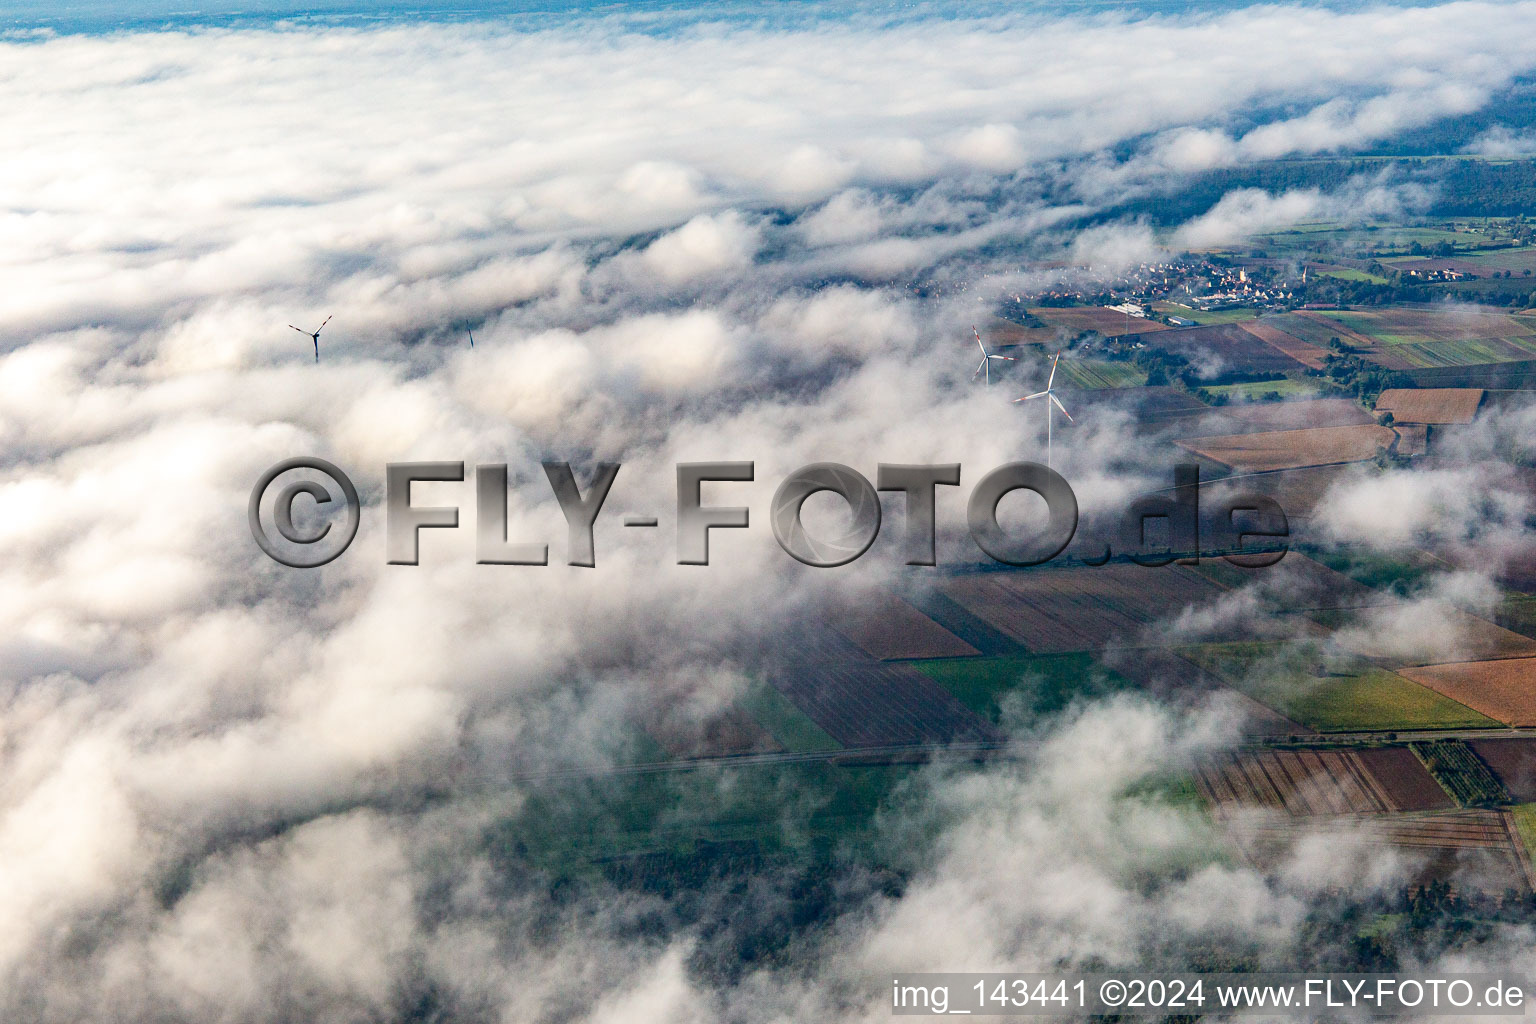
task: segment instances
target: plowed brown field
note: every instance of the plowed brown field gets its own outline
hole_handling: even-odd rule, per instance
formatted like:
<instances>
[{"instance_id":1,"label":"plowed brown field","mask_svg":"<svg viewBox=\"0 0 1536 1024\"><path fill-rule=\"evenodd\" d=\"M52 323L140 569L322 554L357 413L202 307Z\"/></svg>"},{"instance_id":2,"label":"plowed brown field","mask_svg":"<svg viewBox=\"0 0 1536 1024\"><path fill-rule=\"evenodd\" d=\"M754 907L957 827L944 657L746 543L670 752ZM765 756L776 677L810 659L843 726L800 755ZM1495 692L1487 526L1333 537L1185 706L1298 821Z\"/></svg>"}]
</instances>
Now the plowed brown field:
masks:
<instances>
[{"instance_id":1,"label":"plowed brown field","mask_svg":"<svg viewBox=\"0 0 1536 1024\"><path fill-rule=\"evenodd\" d=\"M1517 727L1536 726L1536 658L1508 658L1502 659L1426 666L1400 669L1398 673L1495 719Z\"/></svg>"}]
</instances>

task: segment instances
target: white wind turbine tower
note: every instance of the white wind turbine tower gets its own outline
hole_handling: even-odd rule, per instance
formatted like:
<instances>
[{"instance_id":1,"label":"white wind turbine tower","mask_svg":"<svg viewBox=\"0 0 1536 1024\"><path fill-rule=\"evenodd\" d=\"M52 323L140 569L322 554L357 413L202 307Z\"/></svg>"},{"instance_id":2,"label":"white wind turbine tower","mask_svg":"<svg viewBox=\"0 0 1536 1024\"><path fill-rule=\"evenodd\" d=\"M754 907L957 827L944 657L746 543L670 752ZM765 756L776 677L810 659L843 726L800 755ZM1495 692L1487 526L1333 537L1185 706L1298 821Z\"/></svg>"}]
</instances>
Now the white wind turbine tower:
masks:
<instances>
[{"instance_id":1,"label":"white wind turbine tower","mask_svg":"<svg viewBox=\"0 0 1536 1024\"><path fill-rule=\"evenodd\" d=\"M972 381L985 372L986 385L990 386L990 364L991 360L1008 361L1017 361L1012 357L992 354L988 353L979 336L979 332L973 324L973 335L982 354L982 358L976 370L973 374Z\"/></svg>"},{"instance_id":2,"label":"white wind turbine tower","mask_svg":"<svg viewBox=\"0 0 1536 1024\"><path fill-rule=\"evenodd\" d=\"M1072 418L1056 396L1054 390L1054 377L1061 353L1058 351L1053 361L1047 387L1044 391L1013 400L1017 402L1023 402L1042 397L1047 399L1046 407L1047 431L1047 467L1051 467L1051 450L1052 424L1051 405L1055 405L1071 422Z\"/></svg>"}]
</instances>

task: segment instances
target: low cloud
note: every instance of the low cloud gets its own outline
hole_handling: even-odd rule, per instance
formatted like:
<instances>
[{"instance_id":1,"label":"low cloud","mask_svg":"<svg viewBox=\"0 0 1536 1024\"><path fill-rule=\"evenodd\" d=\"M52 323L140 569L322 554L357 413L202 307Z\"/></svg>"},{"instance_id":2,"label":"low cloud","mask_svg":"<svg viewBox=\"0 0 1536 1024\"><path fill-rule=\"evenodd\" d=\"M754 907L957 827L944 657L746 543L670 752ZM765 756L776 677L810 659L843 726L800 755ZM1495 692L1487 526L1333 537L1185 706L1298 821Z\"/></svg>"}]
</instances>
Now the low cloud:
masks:
<instances>
[{"instance_id":1,"label":"low cloud","mask_svg":"<svg viewBox=\"0 0 1536 1024\"><path fill-rule=\"evenodd\" d=\"M759 515L785 472L809 462L963 462L967 472L1041 454L1040 422L1012 405L1015 388L971 386L971 327L1021 274L973 275L992 245L1045 250L1105 273L1158 252L1152 229L1137 223L1081 226L1116 180L1191 171L1265 153L1318 152L1472 105L1530 67L1536 4L1459 4L1353 13L1269 7L1192 17L846 19L807 30L693 25L650 35L600 17L529 33L496 23L173 31L4 41L0 123L15 149L1 171L0 258L8 275L0 315L0 864L0 1007L7 1018L65 1022L112 1010L125 1020L412 1019L435 1011L460 1019L721 1019L741 999L744 1018L868 1018L876 1004L858 988L867 970L1115 962L1242 937L1260 953L1294 950L1300 922L1327 899L1303 869L1276 877L1211 856L1214 829L1197 814L1134 788L1238 735L1229 709L1176 713L1131 700L1075 709L985 772L922 775L914 811L881 821L889 843L914 835L905 891L849 873L846 912L793 954L828 967L704 983L697 965L721 930L671 924L661 900L629 891L563 903L496 853L519 839L485 837L553 774L613 770L659 697L686 720L710 716L748 685L751 651L827 601L888 585L898 570L893 528L864 561L831 575L793 564L774 544ZM753 507L753 529L715 532L709 569L678 566L672 532L600 527L596 570L565 566L565 527L537 461L624 462L605 516L671 510L677 461L756 459L757 480L719 486L712 500ZM421 566L384 563L383 464L443 459L510 464L509 535L551 545L547 568L475 565L472 484L420 484L417 503L457 504L462 528L423 531ZM249 540L247 490L268 465L316 453L356 474L364 523L348 555L313 573L276 567ZM1343 484L1318 515L1335 539L1407 544L1457 518L1472 479L1455 469L1411 495L1389 477ZM1195 245L1299 219L1415 208L1402 187L1372 180L1340 193L1232 194L1181 231ZM1054 450L1087 505L1120 502L1155 476L1128 418L1105 409ZM1484 503L1460 541L1514 544L1522 506ZM752 900L705 886L699 899L769 914L778 880L754 877ZM963 543L963 504L941 496L941 552ZM1274 128L1233 128L1260 101L1299 112ZM1430 596L1460 606L1487 594L1466 580ZM315 364L308 331L330 316ZM1020 363L1012 380L1034 382L1045 366Z\"/></svg>"}]
</instances>

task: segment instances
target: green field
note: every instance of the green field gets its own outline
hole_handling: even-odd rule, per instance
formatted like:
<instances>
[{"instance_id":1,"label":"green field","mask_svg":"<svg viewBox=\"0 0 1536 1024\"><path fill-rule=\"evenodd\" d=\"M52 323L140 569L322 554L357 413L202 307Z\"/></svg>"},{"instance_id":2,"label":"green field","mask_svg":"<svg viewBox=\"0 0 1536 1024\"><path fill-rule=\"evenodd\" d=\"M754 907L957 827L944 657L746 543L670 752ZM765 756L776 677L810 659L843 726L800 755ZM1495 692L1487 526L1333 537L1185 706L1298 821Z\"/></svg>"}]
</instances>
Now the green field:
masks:
<instances>
[{"instance_id":1,"label":"green field","mask_svg":"<svg viewBox=\"0 0 1536 1024\"><path fill-rule=\"evenodd\" d=\"M1527 279L1529 273L1536 274L1536 245L1517 248L1497 248L1457 252L1449 257L1439 257L1412 255L1387 257L1380 261L1398 270L1407 271L1429 262L1450 260L1454 269L1474 274L1485 279L1492 279L1492 275L1509 271L1511 282ZM1531 276L1532 283L1536 283L1536 277Z\"/></svg>"},{"instance_id":2,"label":"green field","mask_svg":"<svg viewBox=\"0 0 1536 1024\"><path fill-rule=\"evenodd\" d=\"M1321 246L1330 246L1337 254L1341 249L1359 256L1359 250L1383 256L1407 255L1414 242L1430 248L1446 240L1454 246L1472 247L1488 241L1487 235L1463 229L1447 230L1442 227L1412 227L1399 224L1365 224L1361 226L1328 223L1324 224L1300 224L1278 232L1265 232L1258 241L1273 250L1292 252L1299 249L1312 251ZM1479 218L1458 218L1469 221Z\"/></svg>"},{"instance_id":3,"label":"green field","mask_svg":"<svg viewBox=\"0 0 1536 1024\"><path fill-rule=\"evenodd\" d=\"M772 686L762 681L755 681L737 703L787 750L793 752L813 752L838 750L842 746Z\"/></svg>"},{"instance_id":4,"label":"green field","mask_svg":"<svg viewBox=\"0 0 1536 1024\"><path fill-rule=\"evenodd\" d=\"M1209 386L1204 389L1212 394L1222 394L1235 401L1255 400L1272 392L1278 393L1282 398L1305 397L1315 396L1318 389L1316 384L1308 380L1287 378L1281 380Z\"/></svg>"},{"instance_id":5,"label":"green field","mask_svg":"<svg viewBox=\"0 0 1536 1024\"><path fill-rule=\"evenodd\" d=\"M1085 389L1095 390L1143 386L1146 382L1147 373L1129 362L1116 362L1088 359L1073 359L1060 362L1061 373L1071 385Z\"/></svg>"},{"instance_id":6,"label":"green field","mask_svg":"<svg viewBox=\"0 0 1536 1024\"><path fill-rule=\"evenodd\" d=\"M1329 568L1342 573L1369 587L1394 591L1400 594L1407 594L1432 573L1444 571L1448 566L1446 562L1426 552L1416 551L1387 555L1363 549L1341 549L1305 548L1305 554Z\"/></svg>"},{"instance_id":7,"label":"green field","mask_svg":"<svg viewBox=\"0 0 1536 1024\"><path fill-rule=\"evenodd\" d=\"M489 842L530 863L559 873L588 874L594 864L638 854L670 853L693 857L700 844L736 844L738 851L767 852L821 841L836 842L869 833L877 810L911 774L911 766L844 767L820 762L723 767L651 774L615 775L532 783L522 805L491 829Z\"/></svg>"},{"instance_id":8,"label":"green field","mask_svg":"<svg viewBox=\"0 0 1536 1024\"><path fill-rule=\"evenodd\" d=\"M1284 231L1265 232L1257 241L1274 256L1281 253L1315 255L1325 262L1330 251L1334 256L1344 253L1357 257L1368 254L1385 257L1410 255L1409 250L1415 241L1427 249L1445 241L1465 248L1488 241L1486 235L1461 229L1447 231L1440 227L1418 227L1388 224L1378 225L1341 225L1330 223L1297 225Z\"/></svg>"},{"instance_id":9,"label":"green field","mask_svg":"<svg viewBox=\"0 0 1536 1024\"><path fill-rule=\"evenodd\" d=\"M1471 338L1528 339L1534 335L1532 318L1512 315L1483 307L1460 314L1443 310L1389 307L1376 310L1328 310L1323 315L1383 344L1391 345L1420 344L1461 340Z\"/></svg>"},{"instance_id":10,"label":"green field","mask_svg":"<svg viewBox=\"0 0 1536 1024\"><path fill-rule=\"evenodd\" d=\"M1536 639L1536 598L1522 595L1518 596L1512 595L1505 597L1493 617L1499 626Z\"/></svg>"},{"instance_id":11,"label":"green field","mask_svg":"<svg viewBox=\"0 0 1536 1024\"><path fill-rule=\"evenodd\" d=\"M1510 810L1518 833L1525 847L1528 856L1536 860L1536 803L1528 803L1514 806Z\"/></svg>"},{"instance_id":12,"label":"green field","mask_svg":"<svg viewBox=\"0 0 1536 1024\"><path fill-rule=\"evenodd\" d=\"M1177 316L1192 320L1197 324L1203 326L1235 323L1256 318L1262 310L1252 307L1205 311L1197 310L1177 303L1163 302L1152 303L1152 308L1158 313Z\"/></svg>"},{"instance_id":13,"label":"green field","mask_svg":"<svg viewBox=\"0 0 1536 1024\"><path fill-rule=\"evenodd\" d=\"M1150 775L1125 791L1127 796L1155 798L1166 804L1186 808L1208 818L1210 806L1200 791L1193 774L1185 772L1159 772Z\"/></svg>"},{"instance_id":14,"label":"green field","mask_svg":"<svg viewBox=\"0 0 1536 1024\"><path fill-rule=\"evenodd\" d=\"M1509 315L1491 309L1460 307L1453 309L1388 308L1367 310L1330 310L1323 314L1327 319L1371 339L1379 352L1401 360L1411 369L1426 369L1529 360L1536 357L1536 320L1527 316ZM1315 344L1325 344L1326 326L1285 321L1275 325Z\"/></svg>"},{"instance_id":15,"label":"green field","mask_svg":"<svg viewBox=\"0 0 1536 1024\"><path fill-rule=\"evenodd\" d=\"M660 743L642 729L635 727L624 736L619 750L612 752L613 763L626 765L651 764L671 760L672 757Z\"/></svg>"},{"instance_id":16,"label":"green field","mask_svg":"<svg viewBox=\"0 0 1536 1024\"><path fill-rule=\"evenodd\" d=\"M1524 360L1536 357L1536 345L1531 338L1510 337L1506 338L1473 339L1395 344L1393 350L1394 354L1402 357L1414 368L1448 367Z\"/></svg>"},{"instance_id":17,"label":"green field","mask_svg":"<svg viewBox=\"0 0 1536 1024\"><path fill-rule=\"evenodd\" d=\"M1323 314L1328 318L1386 345L1399 345L1431 342L1435 340L1433 336L1415 329L1412 318L1400 317L1390 322L1379 316L1376 311L1330 310Z\"/></svg>"},{"instance_id":18,"label":"green field","mask_svg":"<svg viewBox=\"0 0 1536 1024\"><path fill-rule=\"evenodd\" d=\"M1389 283L1387 278L1364 271L1348 268L1335 268L1337 269L1319 270L1313 271L1317 276L1349 281L1365 281L1377 284L1385 284Z\"/></svg>"},{"instance_id":19,"label":"green field","mask_svg":"<svg viewBox=\"0 0 1536 1024\"><path fill-rule=\"evenodd\" d=\"M971 710L995 722L1002 720L1005 704L1030 717L1052 714L1066 708L1074 698L1091 698L1126 689L1131 685L1121 677L1097 665L1089 652L1051 655L1010 655L998 657L918 661L911 664L937 682Z\"/></svg>"},{"instance_id":20,"label":"green field","mask_svg":"<svg viewBox=\"0 0 1536 1024\"><path fill-rule=\"evenodd\" d=\"M1235 688L1307 726L1322 732L1357 731L1404 731L1416 729L1492 728L1500 724L1465 706L1387 670L1361 666L1339 671L1331 667L1321 675L1316 653L1303 645L1263 642L1203 644L1180 651L1186 657L1224 679Z\"/></svg>"},{"instance_id":21,"label":"green field","mask_svg":"<svg viewBox=\"0 0 1536 1024\"><path fill-rule=\"evenodd\" d=\"M529 781L525 799L487 831L487 842L495 855L560 877L593 879L618 872L670 878L669 872L711 870L732 858L754 860L796 850L829 850L883 843L880 814L913 798L912 765L853 765L816 761L691 766L686 770L611 773ZM973 709L995 721L1056 713L1078 698L1089 698L1129 688L1129 682L1097 665L1088 653L933 660L912 663ZM758 681L738 703L790 751L838 751L840 746L769 684ZM642 736L624 746L630 764L667 758ZM1193 786L1186 778L1161 779L1171 802L1197 804Z\"/></svg>"},{"instance_id":22,"label":"green field","mask_svg":"<svg viewBox=\"0 0 1536 1024\"><path fill-rule=\"evenodd\" d=\"M1503 784L1463 741L1456 739L1441 739L1410 743L1409 748L1441 786L1463 807L1492 807L1510 802L1511 796Z\"/></svg>"}]
</instances>

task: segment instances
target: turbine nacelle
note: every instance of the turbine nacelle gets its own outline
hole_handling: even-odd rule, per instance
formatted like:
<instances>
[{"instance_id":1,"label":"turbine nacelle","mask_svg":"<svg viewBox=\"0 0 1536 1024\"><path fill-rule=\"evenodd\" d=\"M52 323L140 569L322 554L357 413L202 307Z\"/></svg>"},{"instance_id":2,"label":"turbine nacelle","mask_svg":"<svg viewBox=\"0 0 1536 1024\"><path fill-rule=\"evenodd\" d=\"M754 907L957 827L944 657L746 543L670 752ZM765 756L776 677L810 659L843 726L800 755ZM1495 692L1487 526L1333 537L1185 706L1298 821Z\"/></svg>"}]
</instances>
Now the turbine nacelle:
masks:
<instances>
[{"instance_id":1,"label":"turbine nacelle","mask_svg":"<svg viewBox=\"0 0 1536 1024\"><path fill-rule=\"evenodd\" d=\"M990 387L990 361L1016 361L1013 357L991 354L986 350L975 325L973 325L973 333L982 357L971 379L973 381L985 372L986 384Z\"/></svg>"}]
</instances>

